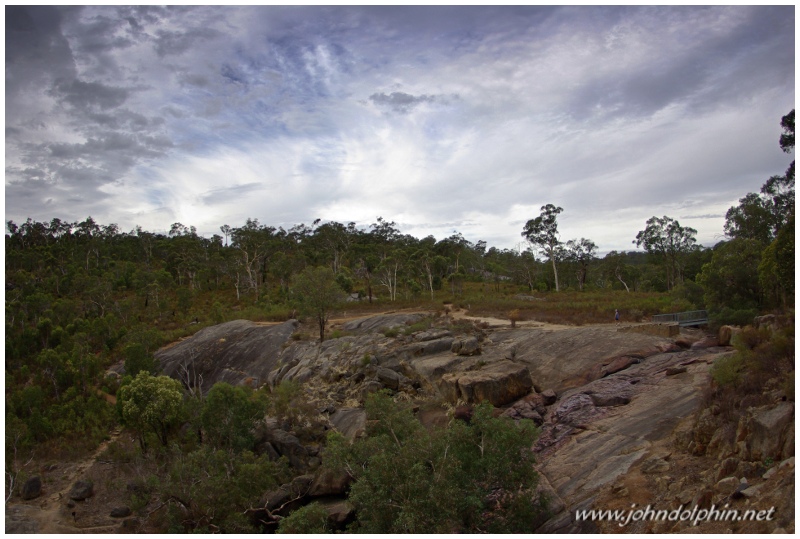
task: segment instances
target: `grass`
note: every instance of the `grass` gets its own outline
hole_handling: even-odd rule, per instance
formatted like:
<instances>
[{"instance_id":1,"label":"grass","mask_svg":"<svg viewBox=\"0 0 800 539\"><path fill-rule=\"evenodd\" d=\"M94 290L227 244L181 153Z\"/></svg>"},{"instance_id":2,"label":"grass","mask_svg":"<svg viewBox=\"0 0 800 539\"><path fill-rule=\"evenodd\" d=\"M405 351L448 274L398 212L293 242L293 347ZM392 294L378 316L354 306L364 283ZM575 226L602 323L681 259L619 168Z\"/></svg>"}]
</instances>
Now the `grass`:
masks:
<instances>
[{"instance_id":1,"label":"grass","mask_svg":"<svg viewBox=\"0 0 800 539\"><path fill-rule=\"evenodd\" d=\"M381 299L370 303L348 304L346 308L347 316L365 316L389 310L423 310L441 312L446 305L452 303L452 307L468 309L469 315L507 319L511 311L518 311L519 320L534 320L553 324L576 325L603 323L613 323L615 309L619 309L623 322L636 322L648 320L652 315L690 310L695 307L684 299L676 298L667 293L615 291L611 290L542 292L529 293L526 289L510 285L503 286L499 292L481 283L464 283L464 294L454 298L449 290L436 291L432 300L428 294L415 299L399 299L393 302ZM534 296L535 300L521 298L517 295Z\"/></svg>"}]
</instances>

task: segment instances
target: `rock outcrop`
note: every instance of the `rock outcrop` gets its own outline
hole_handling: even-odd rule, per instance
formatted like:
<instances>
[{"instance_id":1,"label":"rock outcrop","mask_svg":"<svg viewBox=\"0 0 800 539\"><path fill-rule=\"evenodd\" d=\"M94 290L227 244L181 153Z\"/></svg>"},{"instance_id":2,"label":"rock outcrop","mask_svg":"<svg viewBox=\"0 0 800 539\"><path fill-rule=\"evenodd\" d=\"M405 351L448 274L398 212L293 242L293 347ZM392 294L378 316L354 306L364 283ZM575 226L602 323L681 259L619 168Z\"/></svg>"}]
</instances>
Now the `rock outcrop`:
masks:
<instances>
[{"instance_id":1,"label":"rock outcrop","mask_svg":"<svg viewBox=\"0 0 800 539\"><path fill-rule=\"evenodd\" d=\"M203 329L191 337L180 342L157 351L155 356L165 374L180 380L192 382L202 379L203 383L202 389L205 393L217 382L226 382L232 385L241 385L247 382L256 387L266 382L269 375L278 364L282 347L290 338L298 326L297 321L291 320L280 325L266 326L243 320L237 320Z\"/></svg>"}]
</instances>

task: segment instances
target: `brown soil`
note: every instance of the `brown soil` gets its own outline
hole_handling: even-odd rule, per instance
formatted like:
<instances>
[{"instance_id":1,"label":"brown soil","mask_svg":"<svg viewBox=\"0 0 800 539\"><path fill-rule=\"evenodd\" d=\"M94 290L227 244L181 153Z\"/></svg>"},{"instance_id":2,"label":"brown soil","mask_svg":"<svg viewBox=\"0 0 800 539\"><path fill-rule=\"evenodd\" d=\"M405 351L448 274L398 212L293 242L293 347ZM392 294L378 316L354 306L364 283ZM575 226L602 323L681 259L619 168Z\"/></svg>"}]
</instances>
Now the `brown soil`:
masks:
<instances>
[{"instance_id":1,"label":"brown soil","mask_svg":"<svg viewBox=\"0 0 800 539\"><path fill-rule=\"evenodd\" d=\"M75 462L63 462L43 468L33 464L28 471L29 475L40 474L43 482L43 495L27 502L16 498L6 505L6 533L35 533L52 534L75 533L113 533L119 525L107 516L110 509L107 504L108 500L98 496L97 491L102 489L102 483L112 477L114 473L102 472L103 464L97 460L106 450L110 444L121 436L121 432L115 432L89 456ZM87 478L94 480L96 495L85 501L71 501L67 495L75 482Z\"/></svg>"}]
</instances>

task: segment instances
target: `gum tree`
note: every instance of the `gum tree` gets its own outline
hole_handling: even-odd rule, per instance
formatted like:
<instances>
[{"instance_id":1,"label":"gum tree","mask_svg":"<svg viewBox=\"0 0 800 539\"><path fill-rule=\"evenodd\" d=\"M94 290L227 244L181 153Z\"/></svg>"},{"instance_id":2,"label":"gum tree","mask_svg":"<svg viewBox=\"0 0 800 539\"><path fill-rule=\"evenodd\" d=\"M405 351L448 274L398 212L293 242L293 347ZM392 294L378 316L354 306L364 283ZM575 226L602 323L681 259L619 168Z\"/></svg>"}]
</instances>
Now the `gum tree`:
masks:
<instances>
[{"instance_id":1,"label":"gum tree","mask_svg":"<svg viewBox=\"0 0 800 539\"><path fill-rule=\"evenodd\" d=\"M653 216L646 223L646 228L638 233L634 242L639 247L643 247L649 253L658 257L663 261L666 271L667 290L671 290L677 283L682 282L683 258L695 248L697 230L689 227L682 227L677 220L665 216L661 218Z\"/></svg>"},{"instance_id":2,"label":"gum tree","mask_svg":"<svg viewBox=\"0 0 800 539\"><path fill-rule=\"evenodd\" d=\"M554 274L556 291L559 291L559 282L556 262L562 250L561 249L562 244L559 239L557 217L564 209L550 204L541 207L541 212L540 216L527 222L521 235L529 242L540 249L543 254L548 257L551 262Z\"/></svg>"},{"instance_id":3,"label":"gum tree","mask_svg":"<svg viewBox=\"0 0 800 539\"><path fill-rule=\"evenodd\" d=\"M327 267L318 267L314 268L307 268L297 275L294 282L293 292L301 312L316 318L320 332L320 342L324 341L325 327L331 310L338 304L344 300L344 293L336 281L333 271Z\"/></svg>"}]
</instances>

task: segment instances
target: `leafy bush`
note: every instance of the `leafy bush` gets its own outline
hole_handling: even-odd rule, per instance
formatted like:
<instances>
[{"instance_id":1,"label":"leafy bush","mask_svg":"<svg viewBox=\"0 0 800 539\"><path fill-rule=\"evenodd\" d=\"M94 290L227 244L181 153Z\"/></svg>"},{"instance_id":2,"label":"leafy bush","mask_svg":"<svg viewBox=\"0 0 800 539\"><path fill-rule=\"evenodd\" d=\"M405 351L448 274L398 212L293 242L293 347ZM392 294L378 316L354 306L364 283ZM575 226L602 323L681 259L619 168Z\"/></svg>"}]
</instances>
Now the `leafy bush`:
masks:
<instances>
[{"instance_id":1,"label":"leafy bush","mask_svg":"<svg viewBox=\"0 0 800 539\"><path fill-rule=\"evenodd\" d=\"M710 371L711 375L715 382L722 386L735 386L740 382L742 375L742 370L744 366L744 360L741 354L737 353L725 356L716 359Z\"/></svg>"},{"instance_id":2,"label":"leafy bush","mask_svg":"<svg viewBox=\"0 0 800 539\"><path fill-rule=\"evenodd\" d=\"M469 425L458 420L445 429L429 431L420 424L409 409L397 405L385 391L368 396L366 407L369 420L367 437L350 444L338 433L330 433L326 463L329 468L347 470L355 479L348 499L356 507L357 519L351 529L361 532L377 533L530 532L545 514L545 501L535 494L537 479L530 448L538 432L534 424L526 420L517 423L507 418L493 418L491 405L478 405Z\"/></svg>"},{"instance_id":3,"label":"leafy bush","mask_svg":"<svg viewBox=\"0 0 800 539\"><path fill-rule=\"evenodd\" d=\"M384 336L388 338L392 338L396 337L400 334L400 330L396 327L392 327L390 328L386 327L388 328L381 328L381 332Z\"/></svg>"},{"instance_id":4,"label":"leafy bush","mask_svg":"<svg viewBox=\"0 0 800 539\"><path fill-rule=\"evenodd\" d=\"M754 317L759 314L757 309L734 309L725 307L718 311L709 313L710 325L714 328L718 328L725 325L745 326L752 323Z\"/></svg>"},{"instance_id":5,"label":"leafy bush","mask_svg":"<svg viewBox=\"0 0 800 539\"><path fill-rule=\"evenodd\" d=\"M245 513L248 508L256 506L261 495L266 491L277 486L288 478L285 461L271 462L266 455L257 457L248 451L233 453L204 446L188 454L184 454L176 448L167 455L169 462L168 475L159 489L162 500L168 505L174 531L240 533L255 532L257 528Z\"/></svg>"},{"instance_id":6,"label":"leafy bush","mask_svg":"<svg viewBox=\"0 0 800 539\"><path fill-rule=\"evenodd\" d=\"M328 521L328 511L318 503L315 502L296 510L287 517L281 520L278 529L278 533L299 534L322 533L329 533L331 530Z\"/></svg>"}]
</instances>

